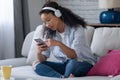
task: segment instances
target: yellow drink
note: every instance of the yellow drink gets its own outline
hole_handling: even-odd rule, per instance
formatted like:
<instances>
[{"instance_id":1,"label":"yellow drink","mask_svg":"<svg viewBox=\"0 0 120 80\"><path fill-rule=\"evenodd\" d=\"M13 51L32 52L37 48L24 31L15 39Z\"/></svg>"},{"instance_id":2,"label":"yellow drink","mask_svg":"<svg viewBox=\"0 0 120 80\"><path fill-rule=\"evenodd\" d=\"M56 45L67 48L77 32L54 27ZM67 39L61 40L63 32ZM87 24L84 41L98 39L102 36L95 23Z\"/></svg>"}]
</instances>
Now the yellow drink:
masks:
<instances>
[{"instance_id":1,"label":"yellow drink","mask_svg":"<svg viewBox=\"0 0 120 80\"><path fill-rule=\"evenodd\" d=\"M4 79L10 79L12 66L1 66L2 75Z\"/></svg>"}]
</instances>

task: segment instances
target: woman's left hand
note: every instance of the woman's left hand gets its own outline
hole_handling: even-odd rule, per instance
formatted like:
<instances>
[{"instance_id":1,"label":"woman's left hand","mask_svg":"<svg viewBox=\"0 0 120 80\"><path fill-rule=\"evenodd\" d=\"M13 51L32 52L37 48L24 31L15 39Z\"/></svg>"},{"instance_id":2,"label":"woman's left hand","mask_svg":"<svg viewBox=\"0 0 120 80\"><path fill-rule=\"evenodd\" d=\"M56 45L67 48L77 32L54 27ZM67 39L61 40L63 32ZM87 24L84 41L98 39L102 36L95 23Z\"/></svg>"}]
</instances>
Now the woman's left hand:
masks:
<instances>
[{"instance_id":1,"label":"woman's left hand","mask_svg":"<svg viewBox=\"0 0 120 80\"><path fill-rule=\"evenodd\" d=\"M61 42L54 39L47 39L47 42L46 43L48 47L53 46L59 46L57 45Z\"/></svg>"}]
</instances>

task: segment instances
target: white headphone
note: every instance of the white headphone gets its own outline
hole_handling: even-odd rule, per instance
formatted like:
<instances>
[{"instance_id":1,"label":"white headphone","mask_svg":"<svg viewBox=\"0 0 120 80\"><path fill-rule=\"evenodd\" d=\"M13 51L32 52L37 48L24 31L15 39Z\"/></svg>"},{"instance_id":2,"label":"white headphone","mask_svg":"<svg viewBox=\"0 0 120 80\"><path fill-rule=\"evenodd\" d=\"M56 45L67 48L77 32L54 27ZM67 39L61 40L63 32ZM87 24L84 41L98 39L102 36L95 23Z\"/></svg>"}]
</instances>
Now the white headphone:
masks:
<instances>
[{"instance_id":1,"label":"white headphone","mask_svg":"<svg viewBox=\"0 0 120 80\"><path fill-rule=\"evenodd\" d=\"M60 10L50 7L45 7L43 8L42 9L42 10L46 10L46 9L54 11L55 16L57 17L61 17L62 14L61 14Z\"/></svg>"}]
</instances>

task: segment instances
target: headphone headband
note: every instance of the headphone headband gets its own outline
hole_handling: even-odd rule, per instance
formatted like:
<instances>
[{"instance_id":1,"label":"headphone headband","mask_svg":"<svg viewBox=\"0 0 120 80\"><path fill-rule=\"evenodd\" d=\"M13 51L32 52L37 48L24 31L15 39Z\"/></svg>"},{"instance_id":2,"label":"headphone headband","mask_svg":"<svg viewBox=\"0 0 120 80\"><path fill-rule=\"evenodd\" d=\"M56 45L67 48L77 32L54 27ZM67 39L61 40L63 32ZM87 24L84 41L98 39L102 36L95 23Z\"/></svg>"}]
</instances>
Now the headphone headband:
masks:
<instances>
[{"instance_id":1,"label":"headphone headband","mask_svg":"<svg viewBox=\"0 0 120 80\"><path fill-rule=\"evenodd\" d=\"M55 16L57 17L61 17L62 14L61 14L60 10L50 7L45 7L41 9L44 10L48 10L46 9L54 11Z\"/></svg>"},{"instance_id":2,"label":"headphone headband","mask_svg":"<svg viewBox=\"0 0 120 80\"><path fill-rule=\"evenodd\" d=\"M45 9L51 10L55 12L57 10L55 8L49 7L46 7L42 8L42 10L47 10Z\"/></svg>"}]
</instances>

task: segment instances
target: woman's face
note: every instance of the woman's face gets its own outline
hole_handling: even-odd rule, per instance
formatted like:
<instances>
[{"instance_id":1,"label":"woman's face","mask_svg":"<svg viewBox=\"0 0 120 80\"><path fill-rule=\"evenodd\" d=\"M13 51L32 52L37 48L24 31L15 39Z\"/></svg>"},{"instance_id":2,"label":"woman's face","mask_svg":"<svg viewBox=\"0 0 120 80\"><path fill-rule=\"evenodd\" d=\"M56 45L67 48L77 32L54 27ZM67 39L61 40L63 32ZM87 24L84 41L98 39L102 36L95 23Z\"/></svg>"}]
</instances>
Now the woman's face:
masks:
<instances>
[{"instance_id":1,"label":"woman's face","mask_svg":"<svg viewBox=\"0 0 120 80\"><path fill-rule=\"evenodd\" d=\"M45 13L41 14L41 20L45 23L46 27L47 27L53 30L57 30L59 26L59 24L60 18L59 18L55 16L51 13Z\"/></svg>"}]
</instances>

